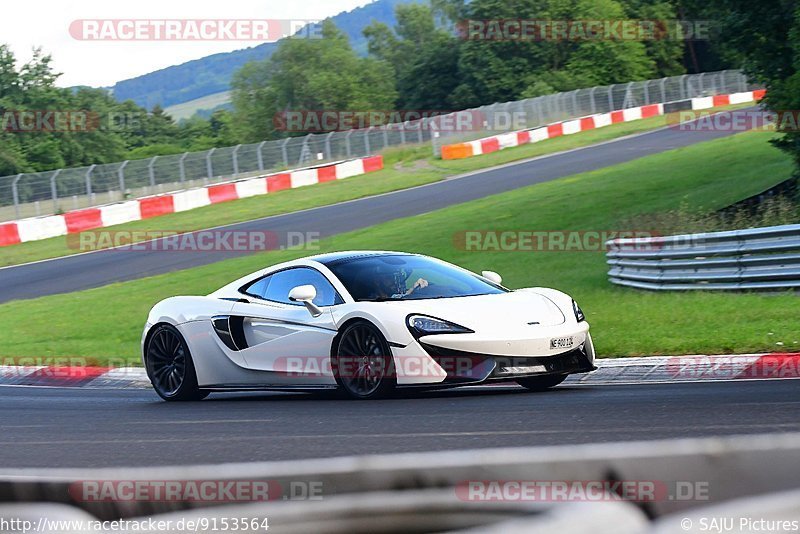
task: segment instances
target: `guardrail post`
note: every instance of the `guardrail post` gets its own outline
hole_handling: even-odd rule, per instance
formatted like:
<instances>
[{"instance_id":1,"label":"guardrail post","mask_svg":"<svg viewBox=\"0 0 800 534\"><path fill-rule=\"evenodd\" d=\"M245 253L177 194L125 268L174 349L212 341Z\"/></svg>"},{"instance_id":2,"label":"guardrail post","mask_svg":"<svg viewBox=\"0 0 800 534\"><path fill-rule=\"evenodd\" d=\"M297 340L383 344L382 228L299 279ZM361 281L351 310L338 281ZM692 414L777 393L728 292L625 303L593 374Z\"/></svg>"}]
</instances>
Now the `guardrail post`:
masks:
<instances>
[{"instance_id":1,"label":"guardrail post","mask_svg":"<svg viewBox=\"0 0 800 534\"><path fill-rule=\"evenodd\" d=\"M184 183L186 178L185 167L185 160L189 154L189 152L185 152L181 157L179 161L179 167L180 183L182 184Z\"/></svg>"},{"instance_id":2,"label":"guardrail post","mask_svg":"<svg viewBox=\"0 0 800 534\"><path fill-rule=\"evenodd\" d=\"M266 140L260 143L257 147L257 158L258 170L263 172L264 168L264 164L262 151L263 147L267 142Z\"/></svg>"},{"instance_id":3,"label":"guardrail post","mask_svg":"<svg viewBox=\"0 0 800 534\"><path fill-rule=\"evenodd\" d=\"M206 157L207 177L209 180L213 179L213 164L211 158L216 149L216 147L209 149Z\"/></svg>"},{"instance_id":4,"label":"guardrail post","mask_svg":"<svg viewBox=\"0 0 800 534\"><path fill-rule=\"evenodd\" d=\"M237 154L242 145L240 144L235 147L234 148L232 152L232 159L233 165L234 177L237 177L239 174L239 167Z\"/></svg>"},{"instance_id":5,"label":"guardrail post","mask_svg":"<svg viewBox=\"0 0 800 534\"><path fill-rule=\"evenodd\" d=\"M125 183L124 170L129 162L128 160L123 162L118 170L119 185L121 197L123 200L125 197Z\"/></svg>"},{"instance_id":6,"label":"guardrail post","mask_svg":"<svg viewBox=\"0 0 800 534\"><path fill-rule=\"evenodd\" d=\"M15 211L15 218L18 219L20 218L20 210L18 190L18 184L19 180L23 177L23 173L19 173L12 182L12 193Z\"/></svg>"},{"instance_id":7,"label":"guardrail post","mask_svg":"<svg viewBox=\"0 0 800 534\"><path fill-rule=\"evenodd\" d=\"M96 166L96 164L92 164L87 170L85 177L86 193L91 203L92 192L92 188L91 177L92 172Z\"/></svg>"},{"instance_id":8,"label":"guardrail post","mask_svg":"<svg viewBox=\"0 0 800 534\"><path fill-rule=\"evenodd\" d=\"M154 165L159 156L154 156L150 161L148 164L148 170L150 185L151 187L155 187L155 178Z\"/></svg>"}]
</instances>

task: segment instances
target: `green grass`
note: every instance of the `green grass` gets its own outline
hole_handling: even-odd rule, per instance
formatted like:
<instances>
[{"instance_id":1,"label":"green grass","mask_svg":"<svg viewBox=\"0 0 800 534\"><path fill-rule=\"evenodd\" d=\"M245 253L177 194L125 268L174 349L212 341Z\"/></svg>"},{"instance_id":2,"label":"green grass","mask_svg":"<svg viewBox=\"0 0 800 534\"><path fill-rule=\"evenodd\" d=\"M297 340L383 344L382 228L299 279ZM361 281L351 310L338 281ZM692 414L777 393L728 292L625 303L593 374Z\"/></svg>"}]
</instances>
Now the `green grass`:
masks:
<instances>
[{"instance_id":1,"label":"green grass","mask_svg":"<svg viewBox=\"0 0 800 534\"><path fill-rule=\"evenodd\" d=\"M795 294L680 293L656 294L615 287L608 283L603 252L471 252L457 246L453 236L466 230L626 230L618 225L640 214L664 212L682 204L687 210L716 210L771 186L791 175L791 160L768 143L771 133L752 132L678 149L610 167L516 190L415 217L394 221L321 241L321 251L367 248L404 250L434 255L477 271L485 269L499 271L508 287L545 286L565 290L579 301L591 323L599 354L604 357L651 354L732 353L800 349L795 312L800 304ZM4 333L0 357L82 356L106 362L109 357L137 359L140 332L149 308L160 299L177 294L206 294L237 277L276 262L309 254L304 250L268 252L177 272L74 293L0 305L0 323L15 325Z\"/></svg>"},{"instance_id":2,"label":"green grass","mask_svg":"<svg viewBox=\"0 0 800 534\"><path fill-rule=\"evenodd\" d=\"M666 118L662 116L611 126L513 148L482 156L462 160L446 161L433 159L429 145L394 148L384 151L385 170L340 181L327 183L224 203L155 218L118 225L110 228L121 231L190 231L246 221L258 218L394 191L441 180L459 174L498 165L585 146L662 127L666 124ZM0 267L70 255L81 251L69 246L65 236L0 248ZM739 105L719 109L734 109Z\"/></svg>"}]
</instances>

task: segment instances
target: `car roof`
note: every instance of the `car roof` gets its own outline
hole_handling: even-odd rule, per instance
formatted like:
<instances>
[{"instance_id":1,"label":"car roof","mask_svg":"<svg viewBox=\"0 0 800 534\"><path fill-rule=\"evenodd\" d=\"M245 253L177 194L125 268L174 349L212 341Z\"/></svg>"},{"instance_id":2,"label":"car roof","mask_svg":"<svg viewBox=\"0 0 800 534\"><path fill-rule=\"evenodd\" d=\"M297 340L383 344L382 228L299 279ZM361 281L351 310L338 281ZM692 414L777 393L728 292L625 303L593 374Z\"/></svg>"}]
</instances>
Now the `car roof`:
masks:
<instances>
[{"instance_id":1,"label":"car roof","mask_svg":"<svg viewBox=\"0 0 800 534\"><path fill-rule=\"evenodd\" d=\"M306 259L318 262L328 267L356 259L370 257L376 257L393 255L410 256L417 256L414 254L404 252L382 251L342 251L340 252L326 253L313 256Z\"/></svg>"}]
</instances>

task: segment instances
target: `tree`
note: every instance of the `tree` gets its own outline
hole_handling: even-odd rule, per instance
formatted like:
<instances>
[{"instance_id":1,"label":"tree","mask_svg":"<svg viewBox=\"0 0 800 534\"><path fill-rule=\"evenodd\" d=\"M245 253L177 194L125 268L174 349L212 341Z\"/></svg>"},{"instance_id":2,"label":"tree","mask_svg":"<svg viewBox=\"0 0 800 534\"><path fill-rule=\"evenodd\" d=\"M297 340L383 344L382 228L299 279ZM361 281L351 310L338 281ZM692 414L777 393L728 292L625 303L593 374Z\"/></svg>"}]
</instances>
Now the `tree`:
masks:
<instances>
[{"instance_id":1,"label":"tree","mask_svg":"<svg viewBox=\"0 0 800 534\"><path fill-rule=\"evenodd\" d=\"M749 2L742 0L720 0L718 15L722 23L720 39L727 47L737 50L743 59L743 67L752 81L764 84L768 90L764 102L768 108L779 113L789 111L783 116L798 118L796 110L800 109L800 6L795 0L764 0L757 2ZM795 124L789 122L783 130L783 136L774 143L791 155L795 162L796 167L800 168L800 132Z\"/></svg>"},{"instance_id":2,"label":"tree","mask_svg":"<svg viewBox=\"0 0 800 534\"><path fill-rule=\"evenodd\" d=\"M442 110L451 106L451 94L459 84L458 76L459 40L445 28L437 28L434 9L422 4L400 4L395 9L397 24L393 30L383 23L374 22L363 31L368 40L368 50L371 55L390 64L393 69L398 91L397 107L403 109Z\"/></svg>"},{"instance_id":3,"label":"tree","mask_svg":"<svg viewBox=\"0 0 800 534\"><path fill-rule=\"evenodd\" d=\"M237 128L248 141L279 137L286 134L277 128L272 119L281 111L314 111L329 110L338 111L387 110L393 108L396 95L391 67L383 60L358 57L351 47L347 36L337 29L331 20L323 22L321 39L290 39L281 41L279 48L268 60L249 64L236 75L233 84L233 99Z\"/></svg>"}]
</instances>

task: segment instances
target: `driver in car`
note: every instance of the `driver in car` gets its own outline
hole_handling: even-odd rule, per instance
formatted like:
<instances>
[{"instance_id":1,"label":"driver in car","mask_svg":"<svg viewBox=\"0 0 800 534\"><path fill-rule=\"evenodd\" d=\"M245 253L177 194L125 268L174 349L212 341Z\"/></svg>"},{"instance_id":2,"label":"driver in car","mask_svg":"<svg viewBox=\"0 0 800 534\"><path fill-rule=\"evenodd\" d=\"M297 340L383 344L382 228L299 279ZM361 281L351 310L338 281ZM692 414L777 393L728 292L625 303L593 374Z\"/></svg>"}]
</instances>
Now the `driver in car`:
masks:
<instances>
[{"instance_id":1,"label":"driver in car","mask_svg":"<svg viewBox=\"0 0 800 534\"><path fill-rule=\"evenodd\" d=\"M419 278L409 289L405 289L406 286L405 281L407 277L402 271L388 271L380 270L374 275L375 286L370 298L375 299L400 299L410 295L417 290L427 287L429 284L427 280L423 278Z\"/></svg>"}]
</instances>

